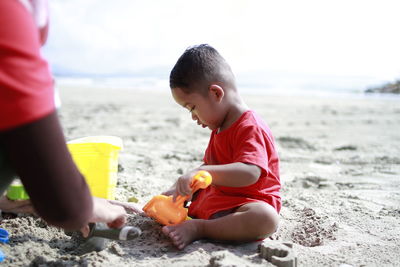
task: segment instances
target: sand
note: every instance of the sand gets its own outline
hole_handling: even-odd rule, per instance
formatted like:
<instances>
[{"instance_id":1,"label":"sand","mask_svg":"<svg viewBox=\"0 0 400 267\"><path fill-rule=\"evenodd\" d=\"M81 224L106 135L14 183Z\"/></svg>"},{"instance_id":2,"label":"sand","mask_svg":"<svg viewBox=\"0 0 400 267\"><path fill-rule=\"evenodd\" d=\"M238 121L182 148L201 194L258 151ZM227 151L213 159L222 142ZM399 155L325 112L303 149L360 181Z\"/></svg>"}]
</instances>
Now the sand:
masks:
<instances>
[{"instance_id":1,"label":"sand","mask_svg":"<svg viewBox=\"0 0 400 267\"><path fill-rule=\"evenodd\" d=\"M307 96L242 95L247 104L258 112L270 126L275 136L281 161L281 172L283 203L279 230L272 237L277 242L291 242L300 266L400 266L400 99L351 97L335 97L327 98ZM170 186L181 173L200 164L210 131L197 126L190 118L188 113L173 102L169 92L109 88L65 87L59 88L63 104L60 114L67 140L90 135L113 135L121 137L124 143L124 150L120 152L117 195L118 200L124 201L133 196L144 203ZM6 255L4 266L221 266L274 266L259 256L256 243L237 245L206 241L196 241L182 251L175 249L171 243L160 231L161 227L151 219L136 215L129 216L129 224L140 227L144 233L137 240L112 242L102 252L93 252L79 256L78 247L83 241L78 233L67 234L62 230L49 226L40 219L32 216L20 215L16 218L3 218L0 227L7 229L11 235L9 244L1 244L0 248Z\"/></svg>"}]
</instances>

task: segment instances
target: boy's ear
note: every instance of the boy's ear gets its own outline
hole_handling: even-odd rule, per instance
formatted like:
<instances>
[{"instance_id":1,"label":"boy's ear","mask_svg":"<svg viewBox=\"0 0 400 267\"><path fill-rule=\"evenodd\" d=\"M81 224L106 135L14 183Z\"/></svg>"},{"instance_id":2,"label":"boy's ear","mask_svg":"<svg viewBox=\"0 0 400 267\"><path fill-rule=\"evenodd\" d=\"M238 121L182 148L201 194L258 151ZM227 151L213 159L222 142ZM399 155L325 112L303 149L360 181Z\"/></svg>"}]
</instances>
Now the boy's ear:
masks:
<instances>
[{"instance_id":1,"label":"boy's ear","mask_svg":"<svg viewBox=\"0 0 400 267\"><path fill-rule=\"evenodd\" d=\"M211 84L209 88L209 93L213 99L217 100L217 102L221 102L224 96L224 89L220 86L215 84Z\"/></svg>"}]
</instances>

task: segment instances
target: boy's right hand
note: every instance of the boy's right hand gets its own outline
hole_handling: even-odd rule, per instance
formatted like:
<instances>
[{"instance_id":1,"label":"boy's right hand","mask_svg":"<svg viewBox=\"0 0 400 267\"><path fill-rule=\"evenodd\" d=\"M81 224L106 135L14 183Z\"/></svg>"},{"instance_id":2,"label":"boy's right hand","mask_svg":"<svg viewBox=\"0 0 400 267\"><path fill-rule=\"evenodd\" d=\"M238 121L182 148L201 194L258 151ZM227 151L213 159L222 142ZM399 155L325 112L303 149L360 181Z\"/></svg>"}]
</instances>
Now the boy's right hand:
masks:
<instances>
[{"instance_id":1,"label":"boy's right hand","mask_svg":"<svg viewBox=\"0 0 400 267\"><path fill-rule=\"evenodd\" d=\"M189 196L190 199L193 192L191 186L192 180L194 176L198 171L199 170L193 170L189 172L181 176L180 176L176 182L175 191L173 194L173 201L175 201L178 195L185 196Z\"/></svg>"}]
</instances>

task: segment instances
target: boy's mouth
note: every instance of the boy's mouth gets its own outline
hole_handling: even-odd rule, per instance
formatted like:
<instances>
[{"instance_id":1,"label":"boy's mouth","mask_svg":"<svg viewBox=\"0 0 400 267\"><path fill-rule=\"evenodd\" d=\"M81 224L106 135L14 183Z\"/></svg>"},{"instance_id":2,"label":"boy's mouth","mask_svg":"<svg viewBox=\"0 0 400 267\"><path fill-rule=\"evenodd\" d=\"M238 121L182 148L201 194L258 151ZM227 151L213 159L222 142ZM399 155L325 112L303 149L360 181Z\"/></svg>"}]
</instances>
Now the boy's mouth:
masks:
<instances>
[{"instance_id":1,"label":"boy's mouth","mask_svg":"<svg viewBox=\"0 0 400 267\"><path fill-rule=\"evenodd\" d=\"M202 126L202 128L206 128L208 126L204 124L199 121L197 121L197 124L200 126Z\"/></svg>"}]
</instances>

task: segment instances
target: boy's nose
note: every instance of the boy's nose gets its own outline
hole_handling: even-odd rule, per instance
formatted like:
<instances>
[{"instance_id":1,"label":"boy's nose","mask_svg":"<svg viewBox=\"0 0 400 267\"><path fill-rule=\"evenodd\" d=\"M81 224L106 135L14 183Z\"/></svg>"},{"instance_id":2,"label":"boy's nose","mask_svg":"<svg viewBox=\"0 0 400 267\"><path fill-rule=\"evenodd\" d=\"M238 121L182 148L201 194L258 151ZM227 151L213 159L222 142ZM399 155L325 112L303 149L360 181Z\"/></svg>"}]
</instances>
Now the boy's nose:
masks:
<instances>
[{"instance_id":1,"label":"boy's nose","mask_svg":"<svg viewBox=\"0 0 400 267\"><path fill-rule=\"evenodd\" d=\"M197 116L193 113L190 115L192 116L192 120L197 120Z\"/></svg>"}]
</instances>

